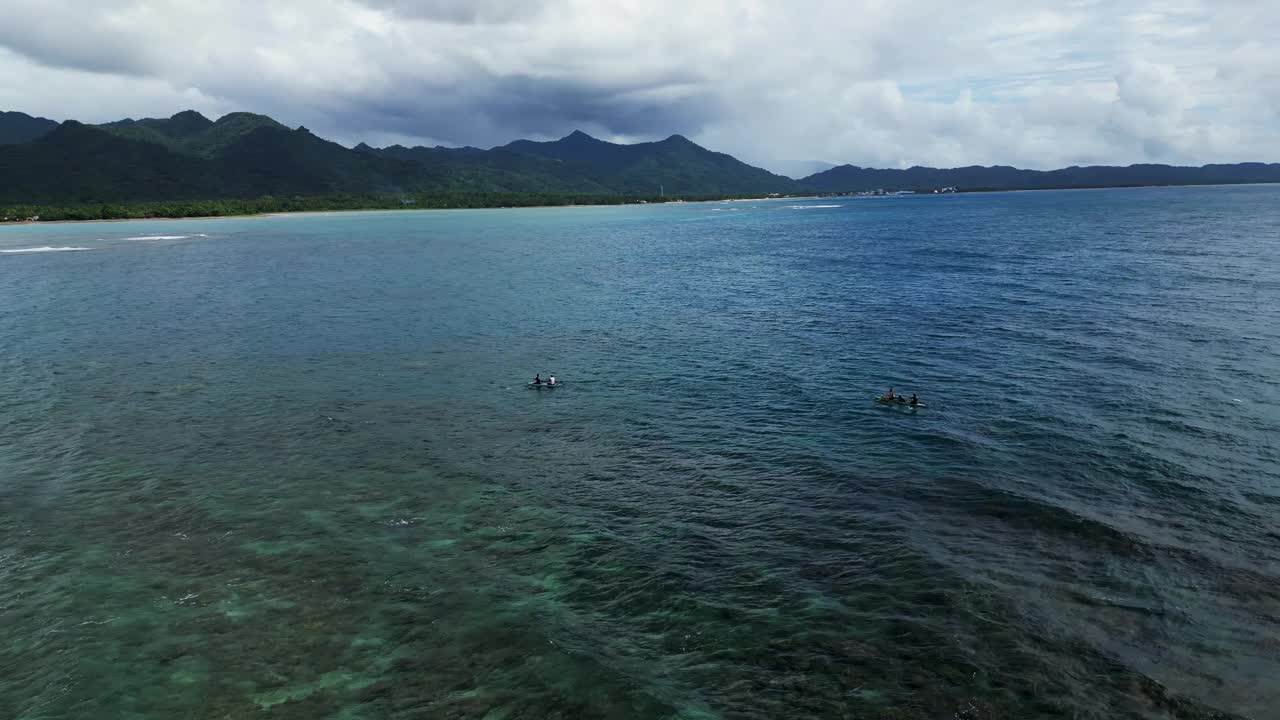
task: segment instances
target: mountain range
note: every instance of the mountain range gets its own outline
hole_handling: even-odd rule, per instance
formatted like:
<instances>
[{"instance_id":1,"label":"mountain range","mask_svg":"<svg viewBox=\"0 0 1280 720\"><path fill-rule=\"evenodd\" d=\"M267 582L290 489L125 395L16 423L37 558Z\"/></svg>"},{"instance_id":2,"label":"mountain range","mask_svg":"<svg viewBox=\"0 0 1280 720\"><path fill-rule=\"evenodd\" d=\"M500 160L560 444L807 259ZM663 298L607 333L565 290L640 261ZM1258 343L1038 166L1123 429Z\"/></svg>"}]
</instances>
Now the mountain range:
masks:
<instances>
[{"instance_id":1,"label":"mountain range","mask_svg":"<svg viewBox=\"0 0 1280 720\"><path fill-rule=\"evenodd\" d=\"M677 134L656 142L616 145L578 131L553 142L518 140L493 149L356 145L351 149L316 136L303 127L289 128L267 116L236 112L213 121L191 110L165 118L127 119L93 126L70 120L61 123L16 112L0 112L0 203L82 204L277 196L314 196L347 193L550 193L616 195L720 196L765 194L840 193L881 189L927 190L948 187L989 190L1144 185L1280 182L1280 165L1255 163L1185 167L1155 165L1075 167L1051 171L1022 170L1010 167L875 169L842 165L796 180L742 162L729 155L708 150Z\"/></svg>"},{"instance_id":2,"label":"mountain range","mask_svg":"<svg viewBox=\"0 0 1280 720\"><path fill-rule=\"evenodd\" d=\"M916 167L905 169L877 169L843 165L807 177L799 182L807 189L818 192L839 192L862 191L880 188L889 189L928 190L951 187L964 191L985 190L1020 190L1173 185L1272 183L1280 182L1280 164L1241 163L1237 164L1212 164L1199 167L1141 164L1126 166L1076 166L1050 171L1028 170L1005 166L975 166L947 169Z\"/></svg>"},{"instance_id":3,"label":"mountain range","mask_svg":"<svg viewBox=\"0 0 1280 720\"><path fill-rule=\"evenodd\" d=\"M58 123L52 120L41 117L33 117L20 112L12 112L0 111L0 145L11 144L20 144L34 140L46 134L56 127Z\"/></svg>"}]
</instances>

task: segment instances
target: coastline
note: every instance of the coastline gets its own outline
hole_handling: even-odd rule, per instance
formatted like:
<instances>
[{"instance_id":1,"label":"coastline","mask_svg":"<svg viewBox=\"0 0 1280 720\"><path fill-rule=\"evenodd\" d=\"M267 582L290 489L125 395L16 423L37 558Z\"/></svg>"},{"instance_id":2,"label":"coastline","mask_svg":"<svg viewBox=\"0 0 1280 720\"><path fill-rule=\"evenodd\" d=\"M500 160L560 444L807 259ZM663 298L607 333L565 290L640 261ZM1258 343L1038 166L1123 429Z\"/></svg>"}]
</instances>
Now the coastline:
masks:
<instances>
[{"instance_id":1,"label":"coastline","mask_svg":"<svg viewBox=\"0 0 1280 720\"><path fill-rule=\"evenodd\" d=\"M494 211L587 208L652 207L679 205L812 200L822 198L815 195L800 196L679 200L663 202L640 202L522 205L491 207L417 207L279 211L236 214L167 216L160 216L133 218L95 218L0 222L0 227L92 223L112 223L202 220L217 220L371 213L451 212L466 211Z\"/></svg>"},{"instance_id":2,"label":"coastline","mask_svg":"<svg viewBox=\"0 0 1280 720\"><path fill-rule=\"evenodd\" d=\"M660 201L638 199L618 202L546 204L443 207L439 206L375 207L334 209L275 210L259 212L204 214L160 215L144 217L84 218L64 218L45 220L25 220L0 222L0 228L11 226L47 225L67 223L104 223L195 220L322 215L353 213L455 211L586 208L696 204L717 204L751 202L777 202L819 200L850 200L868 197L854 194L842 195L807 194L772 197L728 197L685 199ZM943 194L921 192L901 197L929 197L953 195L1045 192L1230 187L1244 187L1276 185L1280 183L1201 183L1196 184L1148 185L1123 185L1080 187L1013 188L999 189L971 188ZM65 211L76 208L53 208Z\"/></svg>"}]
</instances>

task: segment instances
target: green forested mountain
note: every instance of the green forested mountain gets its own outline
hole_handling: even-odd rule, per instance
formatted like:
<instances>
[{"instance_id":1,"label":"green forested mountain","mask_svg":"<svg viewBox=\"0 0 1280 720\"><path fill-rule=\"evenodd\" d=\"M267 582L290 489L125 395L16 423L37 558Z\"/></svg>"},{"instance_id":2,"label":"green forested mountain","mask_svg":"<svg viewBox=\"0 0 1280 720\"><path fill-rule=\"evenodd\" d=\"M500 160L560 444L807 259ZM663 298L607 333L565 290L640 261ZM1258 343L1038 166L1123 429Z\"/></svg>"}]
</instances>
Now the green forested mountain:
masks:
<instances>
[{"instance_id":1,"label":"green forested mountain","mask_svg":"<svg viewBox=\"0 0 1280 720\"><path fill-rule=\"evenodd\" d=\"M0 203L79 204L134 201L257 197L264 195L309 195L345 192L394 192L420 184L421 170L411 163L360 154L319 138L302 128L295 130L234 117L185 136L176 128L138 122L101 128L67 121L46 135L28 143L0 147Z\"/></svg>"},{"instance_id":2,"label":"green forested mountain","mask_svg":"<svg viewBox=\"0 0 1280 720\"><path fill-rule=\"evenodd\" d=\"M543 142L517 140L500 149L527 155L537 155L557 160L621 193L650 193L662 188L668 193L747 194L796 191L795 181L746 164L726 154L709 151L679 135L673 135L662 141L625 145L606 142L577 131L557 141Z\"/></svg>"},{"instance_id":3,"label":"green forested mountain","mask_svg":"<svg viewBox=\"0 0 1280 720\"><path fill-rule=\"evenodd\" d=\"M661 142L626 145L607 143L578 132L554 143L519 142L496 149L400 147L377 149L362 145L352 149L318 138L304 128L290 129L266 116L237 112L212 121L192 110L163 119L128 119L95 126L68 121L43 134L14 135L16 143L0 146L0 203L82 204L275 196L418 193L535 193L656 195L661 187L670 195L718 195L792 190L795 182L700 147L678 135Z\"/></svg>"},{"instance_id":4,"label":"green forested mountain","mask_svg":"<svg viewBox=\"0 0 1280 720\"><path fill-rule=\"evenodd\" d=\"M147 199L149 192L160 192L167 198L213 197L222 188L207 170L208 161L172 152L161 144L119 137L98 128L68 121L38 139L24 144L0 147L0 203L51 203L70 204Z\"/></svg>"},{"instance_id":5,"label":"green forested mountain","mask_svg":"<svg viewBox=\"0 0 1280 720\"><path fill-rule=\"evenodd\" d=\"M471 190L499 192L546 192L611 194L617 192L613 188L586 176L579 170L553 159L510 151L500 148L487 151L475 148L416 147L408 148L397 145L378 150L361 144L355 150L370 154L414 163L435 177L435 181L446 186L464 184Z\"/></svg>"},{"instance_id":6,"label":"green forested mountain","mask_svg":"<svg viewBox=\"0 0 1280 720\"><path fill-rule=\"evenodd\" d=\"M442 164L481 169L506 190L539 191L552 188L567 192L600 192L633 195L666 194L730 195L795 191L795 181L746 164L728 155L707 150L677 134L662 141L627 145L606 142L577 131L556 141L542 142L519 140L488 151L471 148L406 148L395 146L381 150L367 150L382 156L409 160L428 166Z\"/></svg>"},{"instance_id":7,"label":"green forested mountain","mask_svg":"<svg viewBox=\"0 0 1280 720\"><path fill-rule=\"evenodd\" d=\"M285 126L266 116L241 112L228 114L215 122L194 111L184 111L166 119L149 118L138 120L128 119L97 126L121 137L160 144L180 153L202 157L213 158L249 134L259 129L287 131Z\"/></svg>"},{"instance_id":8,"label":"green forested mountain","mask_svg":"<svg viewBox=\"0 0 1280 720\"><path fill-rule=\"evenodd\" d=\"M26 143L48 133L57 126L57 122L41 117L33 117L24 113L0 111L0 145Z\"/></svg>"},{"instance_id":9,"label":"green forested mountain","mask_svg":"<svg viewBox=\"0 0 1280 720\"><path fill-rule=\"evenodd\" d=\"M381 197L398 204L397 196L433 197L450 207L461 196L473 204L481 194L513 200L553 194L578 197L707 196L955 187L961 190L1221 183L1280 182L1280 165L1253 163L1191 167L1140 165L1125 167L1075 167L1052 171L1022 170L1010 167L922 168L884 170L841 165L796 181L741 162L728 155L707 150L677 134L661 141L627 145L605 142L578 131L552 142L520 140L493 149L395 146L379 149L362 144L350 149L318 137L304 128L291 129L266 116L235 112L214 121L190 110L165 118L127 119L100 125L53 121L18 113L0 113L0 206L83 206L112 203L269 199L297 200L322 196Z\"/></svg>"},{"instance_id":10,"label":"green forested mountain","mask_svg":"<svg viewBox=\"0 0 1280 720\"><path fill-rule=\"evenodd\" d=\"M214 123L199 113L192 111L185 111L166 119L145 118L140 120L126 119L98 126L122 137L158 143L174 149L182 149L191 138L202 134L210 129Z\"/></svg>"}]
</instances>

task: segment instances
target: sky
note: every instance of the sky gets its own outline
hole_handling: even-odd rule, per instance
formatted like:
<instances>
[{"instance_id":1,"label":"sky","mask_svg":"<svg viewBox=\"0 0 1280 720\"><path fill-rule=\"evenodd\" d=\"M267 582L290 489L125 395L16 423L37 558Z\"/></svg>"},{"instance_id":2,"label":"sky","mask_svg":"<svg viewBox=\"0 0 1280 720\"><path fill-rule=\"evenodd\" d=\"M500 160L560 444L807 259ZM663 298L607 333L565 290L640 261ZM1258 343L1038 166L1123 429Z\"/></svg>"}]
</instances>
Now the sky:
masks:
<instances>
[{"instance_id":1,"label":"sky","mask_svg":"<svg viewBox=\"0 0 1280 720\"><path fill-rule=\"evenodd\" d=\"M472 0L0 0L0 109L97 123L127 117L164 117L188 108L215 118L233 110L263 113L342 143L498 146L516 138L554 139L579 128L602 139L633 143L680 133L705 146L792 176L812 171L814 162L880 167L1002 165L1044 169L1079 164L1280 162L1280 0L946 0Z\"/></svg>"}]
</instances>

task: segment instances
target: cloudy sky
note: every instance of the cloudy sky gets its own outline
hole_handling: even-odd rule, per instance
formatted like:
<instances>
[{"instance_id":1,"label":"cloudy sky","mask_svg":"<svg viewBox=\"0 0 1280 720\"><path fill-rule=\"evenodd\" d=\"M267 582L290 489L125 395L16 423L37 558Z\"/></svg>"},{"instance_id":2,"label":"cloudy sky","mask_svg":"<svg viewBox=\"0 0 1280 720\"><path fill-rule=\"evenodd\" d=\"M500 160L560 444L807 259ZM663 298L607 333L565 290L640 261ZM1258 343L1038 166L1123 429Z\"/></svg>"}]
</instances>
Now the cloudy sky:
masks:
<instances>
[{"instance_id":1,"label":"cloudy sky","mask_svg":"<svg viewBox=\"0 0 1280 720\"><path fill-rule=\"evenodd\" d=\"M213 117L236 110L260 112L342 142L497 145L518 137L555 138L579 127L600 137L625 141L661 138L676 132L764 167L794 174L809 160L876 166L1003 164L1040 168L1092 163L1280 161L1280 0L846 0L164 0L0 0L0 108L93 123L126 117L165 116L190 107Z\"/></svg>"}]
</instances>

